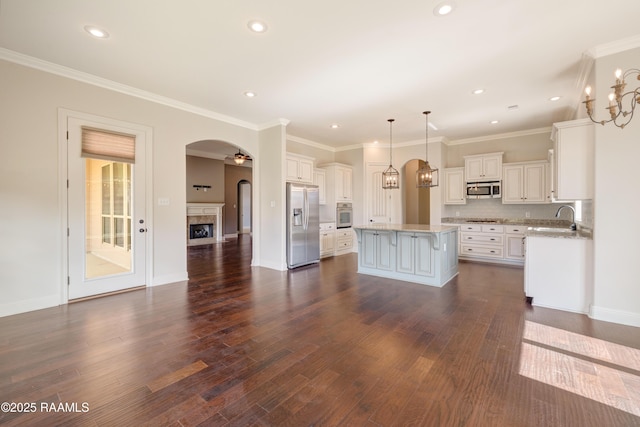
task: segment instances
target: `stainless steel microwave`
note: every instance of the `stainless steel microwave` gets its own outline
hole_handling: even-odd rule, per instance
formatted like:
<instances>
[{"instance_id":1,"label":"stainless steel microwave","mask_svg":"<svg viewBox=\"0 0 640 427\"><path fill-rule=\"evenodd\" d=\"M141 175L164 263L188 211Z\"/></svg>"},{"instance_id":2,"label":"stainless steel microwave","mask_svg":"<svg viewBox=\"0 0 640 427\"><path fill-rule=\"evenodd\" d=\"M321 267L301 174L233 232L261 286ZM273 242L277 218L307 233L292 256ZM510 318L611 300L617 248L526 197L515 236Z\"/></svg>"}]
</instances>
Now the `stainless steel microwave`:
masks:
<instances>
[{"instance_id":1,"label":"stainless steel microwave","mask_svg":"<svg viewBox=\"0 0 640 427\"><path fill-rule=\"evenodd\" d=\"M485 182L467 183L467 190L466 194L468 199L495 198L501 198L501 181L491 181L489 182Z\"/></svg>"}]
</instances>

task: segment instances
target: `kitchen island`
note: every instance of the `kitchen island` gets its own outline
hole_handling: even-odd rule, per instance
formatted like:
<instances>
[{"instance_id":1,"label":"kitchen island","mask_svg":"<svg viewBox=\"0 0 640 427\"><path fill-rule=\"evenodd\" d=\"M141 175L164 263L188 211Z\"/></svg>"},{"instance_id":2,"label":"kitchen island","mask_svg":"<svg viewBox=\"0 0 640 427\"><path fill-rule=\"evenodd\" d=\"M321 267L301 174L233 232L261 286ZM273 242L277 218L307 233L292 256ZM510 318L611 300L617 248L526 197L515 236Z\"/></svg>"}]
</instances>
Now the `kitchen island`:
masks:
<instances>
[{"instance_id":1,"label":"kitchen island","mask_svg":"<svg viewBox=\"0 0 640 427\"><path fill-rule=\"evenodd\" d=\"M353 227L356 232L358 243L358 273L406 281L433 286L441 287L458 274L458 266L457 237L458 227L414 224L386 224L372 223Z\"/></svg>"}]
</instances>

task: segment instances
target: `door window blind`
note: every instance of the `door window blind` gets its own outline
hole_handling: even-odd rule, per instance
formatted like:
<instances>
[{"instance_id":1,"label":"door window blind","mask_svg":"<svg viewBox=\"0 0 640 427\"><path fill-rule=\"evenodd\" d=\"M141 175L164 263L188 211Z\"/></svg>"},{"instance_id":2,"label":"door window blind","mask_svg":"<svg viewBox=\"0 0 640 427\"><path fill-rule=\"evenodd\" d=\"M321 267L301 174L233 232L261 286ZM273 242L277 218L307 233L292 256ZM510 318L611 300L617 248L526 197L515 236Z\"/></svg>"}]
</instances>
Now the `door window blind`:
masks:
<instances>
[{"instance_id":1,"label":"door window blind","mask_svg":"<svg viewBox=\"0 0 640 427\"><path fill-rule=\"evenodd\" d=\"M82 128L82 157L92 158L127 163L135 163L135 137L131 135L121 134L86 128Z\"/></svg>"}]
</instances>

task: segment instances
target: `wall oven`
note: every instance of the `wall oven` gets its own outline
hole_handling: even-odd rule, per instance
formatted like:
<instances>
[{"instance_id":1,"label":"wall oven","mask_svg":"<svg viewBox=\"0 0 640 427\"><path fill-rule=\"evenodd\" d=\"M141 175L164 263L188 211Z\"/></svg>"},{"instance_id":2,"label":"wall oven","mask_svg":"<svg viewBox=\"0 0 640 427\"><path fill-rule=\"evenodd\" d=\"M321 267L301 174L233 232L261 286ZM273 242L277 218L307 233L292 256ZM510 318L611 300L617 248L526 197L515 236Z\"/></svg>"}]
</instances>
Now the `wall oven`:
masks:
<instances>
[{"instance_id":1,"label":"wall oven","mask_svg":"<svg viewBox=\"0 0 640 427\"><path fill-rule=\"evenodd\" d=\"M336 228L348 228L352 226L352 215L353 217L352 204L350 203L343 202L337 203L336 214Z\"/></svg>"},{"instance_id":2,"label":"wall oven","mask_svg":"<svg viewBox=\"0 0 640 427\"><path fill-rule=\"evenodd\" d=\"M467 198L471 199L490 198L501 198L501 181L491 181L489 182L485 182L467 183Z\"/></svg>"}]
</instances>

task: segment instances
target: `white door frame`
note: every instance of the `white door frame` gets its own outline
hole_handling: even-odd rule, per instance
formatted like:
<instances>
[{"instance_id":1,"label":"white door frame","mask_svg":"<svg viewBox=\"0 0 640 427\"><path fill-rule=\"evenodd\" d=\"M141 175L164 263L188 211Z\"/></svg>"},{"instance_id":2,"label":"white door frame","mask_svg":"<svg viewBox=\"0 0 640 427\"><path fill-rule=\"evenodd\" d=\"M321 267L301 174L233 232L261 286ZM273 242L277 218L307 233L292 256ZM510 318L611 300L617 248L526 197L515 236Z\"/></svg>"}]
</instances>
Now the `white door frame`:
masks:
<instances>
[{"instance_id":1,"label":"white door frame","mask_svg":"<svg viewBox=\"0 0 640 427\"><path fill-rule=\"evenodd\" d=\"M153 192L152 184L153 171L152 162L153 132L151 127L75 111L59 108L58 113L58 178L59 184L58 201L60 213L60 252L61 256L60 263L60 304L66 304L69 300L68 284L69 280L69 245L67 236L70 225L68 219L68 196L67 192L68 182L68 147L67 136L68 120L72 118L106 124L104 126L124 127L136 130L145 134L146 144L145 169L145 217L146 227L148 231L145 235L145 245L147 249L145 255L145 282L147 286L151 286L153 259L153 200L151 196Z\"/></svg>"}]
</instances>

